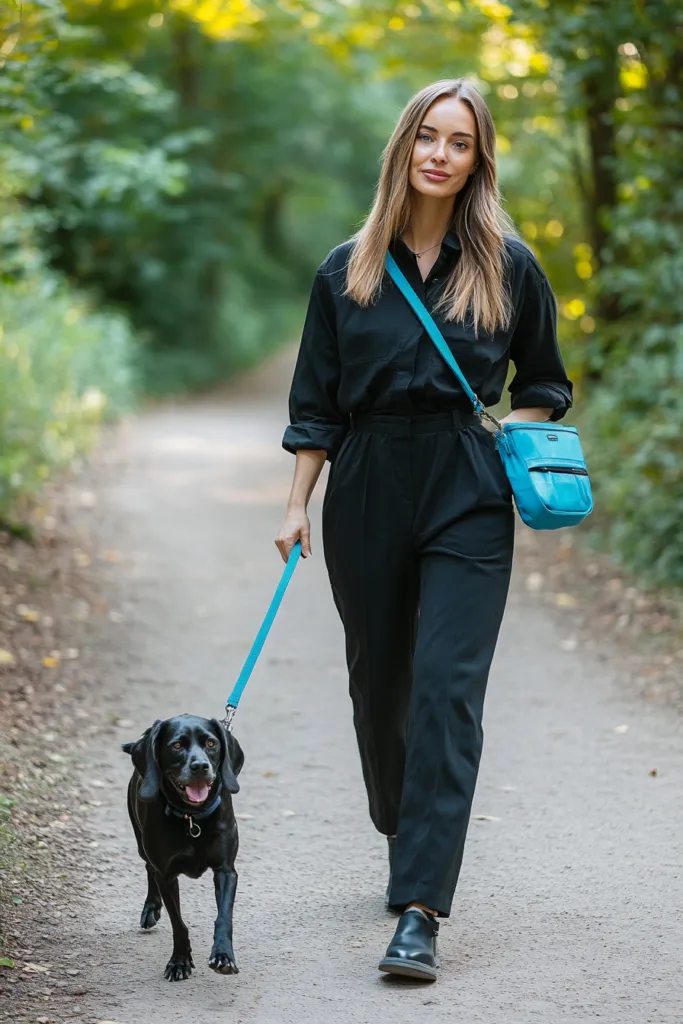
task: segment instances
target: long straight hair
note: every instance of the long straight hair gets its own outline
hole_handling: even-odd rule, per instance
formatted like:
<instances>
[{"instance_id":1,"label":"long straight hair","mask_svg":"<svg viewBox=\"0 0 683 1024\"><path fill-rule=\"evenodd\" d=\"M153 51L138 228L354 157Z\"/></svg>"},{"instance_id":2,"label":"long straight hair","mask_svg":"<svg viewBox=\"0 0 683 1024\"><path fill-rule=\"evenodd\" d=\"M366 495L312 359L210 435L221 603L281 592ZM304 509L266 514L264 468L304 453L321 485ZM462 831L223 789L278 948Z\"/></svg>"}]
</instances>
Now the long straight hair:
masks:
<instances>
[{"instance_id":1,"label":"long straight hair","mask_svg":"<svg viewBox=\"0 0 683 1024\"><path fill-rule=\"evenodd\" d=\"M413 96L404 109L382 155L382 167L372 208L363 226L353 237L354 244L348 267L345 293L363 307L369 305L379 293L383 279L386 251L392 240L410 225L413 190L409 182L411 159L419 128L432 104L444 97L457 97L469 107L476 121L478 138L478 166L456 198L451 226L461 241L461 255L445 287L437 309L449 320L464 320L468 315L477 333L480 327L489 332L509 326L512 314L512 303L505 284L505 266L508 259L503 234L516 234L512 223L503 209L497 182L495 158L495 128L489 108L475 87L464 79L448 79L429 85Z\"/></svg>"}]
</instances>

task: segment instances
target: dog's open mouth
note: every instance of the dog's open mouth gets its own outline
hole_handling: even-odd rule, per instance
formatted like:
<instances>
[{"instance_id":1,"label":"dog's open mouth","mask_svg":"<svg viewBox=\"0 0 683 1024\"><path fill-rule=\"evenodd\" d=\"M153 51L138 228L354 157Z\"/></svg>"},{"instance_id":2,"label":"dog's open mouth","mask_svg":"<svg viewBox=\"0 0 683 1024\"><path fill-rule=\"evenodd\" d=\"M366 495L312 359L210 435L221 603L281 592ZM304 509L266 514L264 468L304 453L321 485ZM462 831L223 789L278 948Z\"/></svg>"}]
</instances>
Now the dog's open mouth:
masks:
<instances>
[{"instance_id":1,"label":"dog's open mouth","mask_svg":"<svg viewBox=\"0 0 683 1024\"><path fill-rule=\"evenodd\" d=\"M207 798L211 788L208 782L204 780L198 780L184 787L184 792L188 801L193 804L202 804Z\"/></svg>"},{"instance_id":2,"label":"dog's open mouth","mask_svg":"<svg viewBox=\"0 0 683 1024\"><path fill-rule=\"evenodd\" d=\"M200 779L194 780L188 784L184 784L174 779L173 782L176 788L188 803L195 805L203 804L207 799L210 793L212 783L205 779Z\"/></svg>"}]
</instances>

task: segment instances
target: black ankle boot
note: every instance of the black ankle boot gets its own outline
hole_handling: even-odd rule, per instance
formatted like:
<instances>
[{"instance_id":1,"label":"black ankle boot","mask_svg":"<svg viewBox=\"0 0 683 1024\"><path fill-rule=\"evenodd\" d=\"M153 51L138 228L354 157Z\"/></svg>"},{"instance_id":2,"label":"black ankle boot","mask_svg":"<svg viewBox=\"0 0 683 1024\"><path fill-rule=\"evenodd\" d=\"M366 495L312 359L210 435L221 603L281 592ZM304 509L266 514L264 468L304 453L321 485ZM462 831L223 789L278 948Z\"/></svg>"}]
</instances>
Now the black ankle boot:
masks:
<instances>
[{"instance_id":1,"label":"black ankle boot","mask_svg":"<svg viewBox=\"0 0 683 1024\"><path fill-rule=\"evenodd\" d=\"M410 908L401 915L394 937L378 967L380 971L426 981L436 981L436 942L439 926L435 918L418 908Z\"/></svg>"},{"instance_id":2,"label":"black ankle boot","mask_svg":"<svg viewBox=\"0 0 683 1024\"><path fill-rule=\"evenodd\" d=\"M385 895L385 905L386 909L390 910L389 902L389 898L392 881L393 871L394 855L396 836L387 836L389 867L389 878Z\"/></svg>"}]
</instances>

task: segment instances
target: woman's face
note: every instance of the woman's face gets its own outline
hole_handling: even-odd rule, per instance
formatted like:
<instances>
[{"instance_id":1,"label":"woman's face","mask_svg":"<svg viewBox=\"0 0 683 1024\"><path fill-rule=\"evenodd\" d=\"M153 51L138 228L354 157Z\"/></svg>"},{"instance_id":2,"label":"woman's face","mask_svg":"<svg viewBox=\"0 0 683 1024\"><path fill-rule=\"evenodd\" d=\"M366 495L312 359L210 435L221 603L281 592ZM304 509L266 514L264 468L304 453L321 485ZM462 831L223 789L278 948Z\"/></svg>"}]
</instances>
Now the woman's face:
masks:
<instances>
[{"instance_id":1,"label":"woman's face","mask_svg":"<svg viewBox=\"0 0 683 1024\"><path fill-rule=\"evenodd\" d=\"M476 168L478 147L477 130L474 116L469 106L457 97L443 97L434 103L425 115L419 128L411 159L409 182L416 191L424 195L439 198L454 196L461 191Z\"/></svg>"}]
</instances>

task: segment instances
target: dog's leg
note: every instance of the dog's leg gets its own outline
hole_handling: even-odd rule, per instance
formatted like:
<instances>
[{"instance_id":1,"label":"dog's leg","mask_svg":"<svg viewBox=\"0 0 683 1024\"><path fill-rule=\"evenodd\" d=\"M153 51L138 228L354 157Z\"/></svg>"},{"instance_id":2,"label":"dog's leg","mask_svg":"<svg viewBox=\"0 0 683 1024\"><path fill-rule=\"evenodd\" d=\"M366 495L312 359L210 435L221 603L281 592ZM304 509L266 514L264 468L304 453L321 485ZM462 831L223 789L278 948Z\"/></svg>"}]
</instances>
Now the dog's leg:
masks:
<instances>
[{"instance_id":1,"label":"dog's leg","mask_svg":"<svg viewBox=\"0 0 683 1024\"><path fill-rule=\"evenodd\" d=\"M148 930L154 927L159 920L161 914L162 902L157 880L156 874L151 866L146 861L146 867L148 879L148 889L146 899L141 913L140 924L141 929Z\"/></svg>"},{"instance_id":2,"label":"dog's leg","mask_svg":"<svg viewBox=\"0 0 683 1024\"><path fill-rule=\"evenodd\" d=\"M179 889L177 877L169 881L157 875L158 888L169 916L172 927L173 937L173 952L165 970L165 978L170 981L176 981L188 979L194 966L192 959L188 930L181 916L180 910Z\"/></svg>"},{"instance_id":3,"label":"dog's leg","mask_svg":"<svg viewBox=\"0 0 683 1024\"><path fill-rule=\"evenodd\" d=\"M235 959L232 942L233 911L237 882L237 871L233 870L214 870L214 879L217 907L218 911L214 931L214 940L208 965L219 974L237 974L238 970Z\"/></svg>"},{"instance_id":4,"label":"dog's leg","mask_svg":"<svg viewBox=\"0 0 683 1024\"><path fill-rule=\"evenodd\" d=\"M139 855L145 863L148 879L148 889L146 898L140 918L140 929L148 930L155 926L160 919L162 903L155 873L147 859L142 840L142 832L135 814L131 796L131 788L129 785L128 802L129 815L136 839Z\"/></svg>"}]
</instances>

